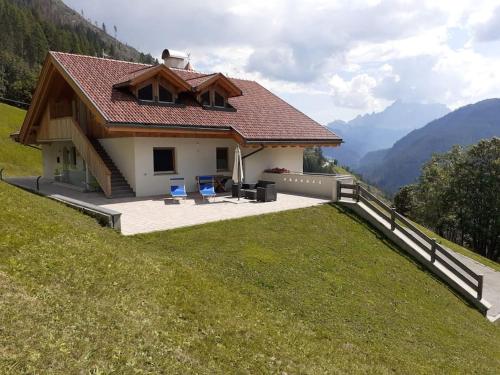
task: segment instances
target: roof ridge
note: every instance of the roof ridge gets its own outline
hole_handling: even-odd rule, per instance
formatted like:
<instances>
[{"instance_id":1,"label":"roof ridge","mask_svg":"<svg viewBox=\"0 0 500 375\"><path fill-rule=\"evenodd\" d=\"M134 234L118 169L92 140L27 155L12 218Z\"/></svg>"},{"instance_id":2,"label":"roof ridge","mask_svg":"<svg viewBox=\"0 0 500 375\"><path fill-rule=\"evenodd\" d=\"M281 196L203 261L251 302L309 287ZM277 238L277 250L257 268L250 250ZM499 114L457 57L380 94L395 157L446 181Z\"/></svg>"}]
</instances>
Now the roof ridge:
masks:
<instances>
[{"instance_id":1,"label":"roof ridge","mask_svg":"<svg viewBox=\"0 0 500 375\"><path fill-rule=\"evenodd\" d=\"M49 54L56 54L83 57L100 60L104 60L130 64L143 66L144 68L153 67L157 65L155 64L149 64L115 59L103 57L100 57L88 55L57 51L49 50ZM219 74L217 73L223 74L226 78L250 82L256 82L255 80L236 77L227 75L221 72L214 72L210 73L193 70L187 70L182 68L178 68L170 67L170 69L178 71L196 73L201 75L190 79L200 78L204 76L212 75Z\"/></svg>"},{"instance_id":2,"label":"roof ridge","mask_svg":"<svg viewBox=\"0 0 500 375\"><path fill-rule=\"evenodd\" d=\"M49 53L52 54L56 54L73 56L84 57L101 60L113 61L117 62L130 64L137 65L141 65L145 67L152 67L156 65L154 64L148 64L144 63L121 60L103 57L99 57L95 56L80 54L64 52L50 50Z\"/></svg>"},{"instance_id":3,"label":"roof ridge","mask_svg":"<svg viewBox=\"0 0 500 375\"><path fill-rule=\"evenodd\" d=\"M215 73L208 73L200 75L196 77L188 78L190 79L185 79L185 81L191 81L189 80L199 79L201 78L210 76L218 74L218 73L213 72ZM183 70L181 69L175 68L175 69L179 70ZM197 73L199 72L194 72Z\"/></svg>"}]
</instances>

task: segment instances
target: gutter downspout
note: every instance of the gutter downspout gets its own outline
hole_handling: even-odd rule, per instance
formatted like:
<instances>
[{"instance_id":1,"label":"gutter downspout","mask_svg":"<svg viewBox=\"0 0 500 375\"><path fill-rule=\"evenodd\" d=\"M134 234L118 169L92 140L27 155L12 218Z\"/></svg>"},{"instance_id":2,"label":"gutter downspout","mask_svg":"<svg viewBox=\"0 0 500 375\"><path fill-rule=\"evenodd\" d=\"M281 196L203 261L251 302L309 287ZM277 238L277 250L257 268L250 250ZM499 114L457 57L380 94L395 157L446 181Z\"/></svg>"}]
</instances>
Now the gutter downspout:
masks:
<instances>
[{"instance_id":1,"label":"gutter downspout","mask_svg":"<svg viewBox=\"0 0 500 375\"><path fill-rule=\"evenodd\" d=\"M246 155L242 156L242 157L243 169L245 164L245 159L263 150L264 150L265 147L262 144L261 147L258 149ZM246 180L245 176L244 179L245 180ZM246 177L246 172L245 175Z\"/></svg>"},{"instance_id":2,"label":"gutter downspout","mask_svg":"<svg viewBox=\"0 0 500 375\"><path fill-rule=\"evenodd\" d=\"M242 158L243 160L261 151L265 148L262 144L261 147L258 149L246 155L242 156Z\"/></svg>"}]
</instances>

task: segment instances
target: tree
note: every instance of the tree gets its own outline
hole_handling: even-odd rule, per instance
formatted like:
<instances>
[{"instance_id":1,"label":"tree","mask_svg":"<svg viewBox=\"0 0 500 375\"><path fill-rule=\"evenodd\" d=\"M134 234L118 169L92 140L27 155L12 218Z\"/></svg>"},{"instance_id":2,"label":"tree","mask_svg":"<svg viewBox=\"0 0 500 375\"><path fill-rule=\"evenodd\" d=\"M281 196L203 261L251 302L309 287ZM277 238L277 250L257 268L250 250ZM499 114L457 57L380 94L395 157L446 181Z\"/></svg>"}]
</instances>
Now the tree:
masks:
<instances>
[{"instance_id":1,"label":"tree","mask_svg":"<svg viewBox=\"0 0 500 375\"><path fill-rule=\"evenodd\" d=\"M335 168L334 163L330 161L324 156L320 147L315 147L311 148L308 148L304 150L303 168L304 172L317 173L335 173Z\"/></svg>"},{"instance_id":2,"label":"tree","mask_svg":"<svg viewBox=\"0 0 500 375\"><path fill-rule=\"evenodd\" d=\"M104 22L102 24L102 29L104 33L107 33L106 26Z\"/></svg>"},{"instance_id":3,"label":"tree","mask_svg":"<svg viewBox=\"0 0 500 375\"><path fill-rule=\"evenodd\" d=\"M397 211L403 215L407 216L414 210L415 204L415 195L416 185L408 185L401 188L400 189L394 198L394 205Z\"/></svg>"},{"instance_id":4,"label":"tree","mask_svg":"<svg viewBox=\"0 0 500 375\"><path fill-rule=\"evenodd\" d=\"M114 36L116 40L117 38L117 30L118 30L116 25L113 26L114 32Z\"/></svg>"},{"instance_id":5,"label":"tree","mask_svg":"<svg viewBox=\"0 0 500 375\"><path fill-rule=\"evenodd\" d=\"M497 261L500 255L500 195L498 191L500 184L500 138L495 138L484 140L466 149L456 146L446 154L434 155L430 161L424 165L418 184L401 189L395 198L395 203L399 210L405 211L412 218L450 240L470 247L475 251L484 256Z\"/></svg>"}]
</instances>

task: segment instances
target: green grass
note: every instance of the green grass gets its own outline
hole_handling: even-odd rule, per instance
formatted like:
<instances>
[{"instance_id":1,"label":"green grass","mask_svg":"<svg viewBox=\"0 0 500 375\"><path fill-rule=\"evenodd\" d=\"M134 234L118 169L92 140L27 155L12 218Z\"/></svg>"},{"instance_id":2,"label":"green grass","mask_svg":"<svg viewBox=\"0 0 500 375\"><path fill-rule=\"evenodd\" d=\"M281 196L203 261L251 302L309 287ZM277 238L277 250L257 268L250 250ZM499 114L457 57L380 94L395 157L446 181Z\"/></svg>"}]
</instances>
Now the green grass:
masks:
<instances>
[{"instance_id":1,"label":"green grass","mask_svg":"<svg viewBox=\"0 0 500 375\"><path fill-rule=\"evenodd\" d=\"M26 111L4 104L0 103L0 169L4 168L3 177L35 175L40 175L42 169L41 152L35 149L20 145L11 140L9 135L19 130L25 117Z\"/></svg>"},{"instance_id":2,"label":"green grass","mask_svg":"<svg viewBox=\"0 0 500 375\"><path fill-rule=\"evenodd\" d=\"M322 206L133 237L124 237L109 229L100 227L91 219L59 204L0 183L1 231L0 244L0 373L252 373L340 373L461 373L498 374L500 370L500 327L490 323L442 284L388 244L366 226L334 206Z\"/></svg>"},{"instance_id":3,"label":"green grass","mask_svg":"<svg viewBox=\"0 0 500 375\"><path fill-rule=\"evenodd\" d=\"M471 250L457 244L444 238L439 236L435 233L423 226L415 223L417 227L430 237L435 238L437 242L459 253L469 257L478 261L486 265L495 270L500 271L500 264L482 256L476 253Z\"/></svg>"}]
</instances>

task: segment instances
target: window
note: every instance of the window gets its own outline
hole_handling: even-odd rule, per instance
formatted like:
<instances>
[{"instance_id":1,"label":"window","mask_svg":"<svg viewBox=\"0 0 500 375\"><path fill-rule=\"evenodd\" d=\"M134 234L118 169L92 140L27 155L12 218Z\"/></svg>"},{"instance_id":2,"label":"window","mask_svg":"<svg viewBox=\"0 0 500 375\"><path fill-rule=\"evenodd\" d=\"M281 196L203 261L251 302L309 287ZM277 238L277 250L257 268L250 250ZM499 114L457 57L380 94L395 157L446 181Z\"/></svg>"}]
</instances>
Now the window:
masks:
<instances>
[{"instance_id":1,"label":"window","mask_svg":"<svg viewBox=\"0 0 500 375\"><path fill-rule=\"evenodd\" d=\"M76 149L75 147L71 147L70 152L70 164L74 166L76 166L77 162L77 154Z\"/></svg>"},{"instance_id":2,"label":"window","mask_svg":"<svg viewBox=\"0 0 500 375\"><path fill-rule=\"evenodd\" d=\"M217 171L228 171L229 169L229 152L228 148L216 148L216 167Z\"/></svg>"},{"instance_id":3,"label":"window","mask_svg":"<svg viewBox=\"0 0 500 375\"><path fill-rule=\"evenodd\" d=\"M210 96L210 91L207 91L201 95L201 101L202 105L209 106L211 105Z\"/></svg>"},{"instance_id":4,"label":"window","mask_svg":"<svg viewBox=\"0 0 500 375\"><path fill-rule=\"evenodd\" d=\"M173 103L173 96L171 92L167 89L161 85L159 85L159 102Z\"/></svg>"},{"instance_id":5,"label":"window","mask_svg":"<svg viewBox=\"0 0 500 375\"><path fill-rule=\"evenodd\" d=\"M157 173L175 173L175 148L154 148L153 150L154 172Z\"/></svg>"},{"instance_id":6,"label":"window","mask_svg":"<svg viewBox=\"0 0 500 375\"><path fill-rule=\"evenodd\" d=\"M138 99L140 100L149 101L153 101L153 86L154 85L150 84L138 90Z\"/></svg>"},{"instance_id":7,"label":"window","mask_svg":"<svg viewBox=\"0 0 500 375\"><path fill-rule=\"evenodd\" d=\"M214 91L214 106L219 107L225 107L225 100L223 96L221 95L216 91Z\"/></svg>"}]
</instances>

